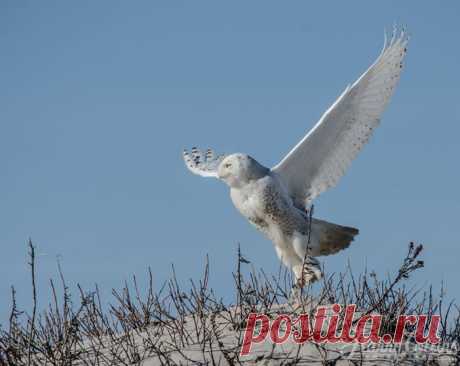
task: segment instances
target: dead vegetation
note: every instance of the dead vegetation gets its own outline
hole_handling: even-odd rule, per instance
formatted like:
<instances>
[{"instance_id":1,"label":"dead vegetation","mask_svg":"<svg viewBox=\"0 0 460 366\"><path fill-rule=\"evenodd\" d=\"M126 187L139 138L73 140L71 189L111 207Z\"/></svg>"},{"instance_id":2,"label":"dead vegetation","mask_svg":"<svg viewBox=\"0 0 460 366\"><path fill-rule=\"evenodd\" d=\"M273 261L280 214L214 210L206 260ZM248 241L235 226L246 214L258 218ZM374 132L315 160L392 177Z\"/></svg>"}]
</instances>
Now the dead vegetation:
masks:
<instances>
[{"instance_id":1,"label":"dead vegetation","mask_svg":"<svg viewBox=\"0 0 460 366\"><path fill-rule=\"evenodd\" d=\"M460 341L459 308L451 303L445 307L442 294L434 297L431 288L425 291L407 286L406 279L424 265L419 259L423 246L411 243L401 265L394 275L382 279L372 272L365 272L357 276L349 269L346 273L334 274L324 278L314 297L308 288L303 292L299 310L294 310L289 304L292 282L291 274L281 269L275 277L260 271L242 271L249 263L239 252L234 274L235 300L233 304L225 304L209 286L209 267L207 259L202 277L185 288L180 286L173 270L171 279L155 291L151 271L148 272L149 283L147 291L141 293L136 276L119 291L113 290L110 306L106 307L97 287L90 291L78 287L79 298L72 298L62 271L59 266L59 286L51 279L50 284L53 295L47 310L38 312L35 279L36 274L34 246L29 242L30 269L33 292L33 306L30 312L21 311L16 301L15 288L11 288L11 311L8 325L0 329L0 366L13 365L141 365L223 364L236 365L246 363L239 355L247 316L252 312L260 312L272 315L289 312L312 312L317 304L355 304L362 314L378 313L383 315L382 332L393 332L398 314L440 314L442 318L440 336L447 345ZM356 356L356 351L338 352L316 344L316 353L309 359L302 350L303 345L296 346L287 351L278 351L274 345L271 350L253 355L251 361L255 363L270 359L280 364L298 364L315 363L334 366L339 361L348 360L355 364L363 363Z\"/></svg>"}]
</instances>

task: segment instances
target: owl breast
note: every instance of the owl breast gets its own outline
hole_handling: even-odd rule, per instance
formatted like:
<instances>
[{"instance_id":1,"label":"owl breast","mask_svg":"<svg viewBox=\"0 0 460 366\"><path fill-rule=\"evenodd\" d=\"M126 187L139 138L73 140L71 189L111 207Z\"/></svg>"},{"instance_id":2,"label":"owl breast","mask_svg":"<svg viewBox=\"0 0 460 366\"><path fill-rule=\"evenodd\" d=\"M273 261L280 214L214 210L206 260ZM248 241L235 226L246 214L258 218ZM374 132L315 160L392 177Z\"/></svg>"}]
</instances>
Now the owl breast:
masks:
<instances>
[{"instance_id":1,"label":"owl breast","mask_svg":"<svg viewBox=\"0 0 460 366\"><path fill-rule=\"evenodd\" d=\"M245 217L258 229L262 231L266 230L268 226L266 219L265 211L263 201L263 192L266 182L262 182L265 178L251 182L243 187L241 188L231 188L231 198L233 203L240 213Z\"/></svg>"},{"instance_id":2,"label":"owl breast","mask_svg":"<svg viewBox=\"0 0 460 366\"><path fill-rule=\"evenodd\" d=\"M266 234L272 240L279 236L288 237L292 236L295 231L304 232L303 228L305 221L300 212L293 205L291 200L282 190L277 181L270 175L250 183L241 188L235 189L231 189L231 197L235 206L244 217L259 230Z\"/></svg>"}]
</instances>

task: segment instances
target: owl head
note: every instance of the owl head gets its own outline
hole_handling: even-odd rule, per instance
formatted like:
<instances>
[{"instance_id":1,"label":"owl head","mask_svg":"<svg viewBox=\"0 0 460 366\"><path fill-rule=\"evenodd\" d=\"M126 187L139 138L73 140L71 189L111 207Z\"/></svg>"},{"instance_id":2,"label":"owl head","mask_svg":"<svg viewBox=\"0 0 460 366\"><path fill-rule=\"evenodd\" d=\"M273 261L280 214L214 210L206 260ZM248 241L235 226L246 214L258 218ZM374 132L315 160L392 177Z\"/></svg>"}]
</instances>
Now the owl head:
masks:
<instances>
[{"instance_id":1,"label":"owl head","mask_svg":"<svg viewBox=\"0 0 460 366\"><path fill-rule=\"evenodd\" d=\"M263 166L254 159L248 155L239 153L235 153L227 156L220 164L217 172L218 178L224 181L229 186L233 188L240 188L252 181L261 178L269 173L269 169Z\"/></svg>"}]
</instances>

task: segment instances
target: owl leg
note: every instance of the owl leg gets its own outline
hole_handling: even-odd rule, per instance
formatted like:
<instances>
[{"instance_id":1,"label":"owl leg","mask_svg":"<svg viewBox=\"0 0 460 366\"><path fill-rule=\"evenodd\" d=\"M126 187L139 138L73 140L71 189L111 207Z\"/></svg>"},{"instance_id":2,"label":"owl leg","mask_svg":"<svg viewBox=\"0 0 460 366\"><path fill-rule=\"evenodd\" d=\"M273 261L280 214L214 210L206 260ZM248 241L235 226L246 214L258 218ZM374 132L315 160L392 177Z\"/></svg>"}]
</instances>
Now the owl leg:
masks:
<instances>
[{"instance_id":1,"label":"owl leg","mask_svg":"<svg viewBox=\"0 0 460 366\"><path fill-rule=\"evenodd\" d=\"M292 242L292 246L299 260L298 265L291 267L294 273L297 281L297 285L301 288L310 283L312 283L322 278L322 274L319 261L313 256L318 254L318 247L315 232L312 236L307 239L304 235L294 234Z\"/></svg>"},{"instance_id":2,"label":"owl leg","mask_svg":"<svg viewBox=\"0 0 460 366\"><path fill-rule=\"evenodd\" d=\"M293 267L293 271L296 278L296 286L302 288L316 281L320 280L323 276L322 272L320 268L320 264L318 260L311 256L307 256L302 264Z\"/></svg>"},{"instance_id":3,"label":"owl leg","mask_svg":"<svg viewBox=\"0 0 460 366\"><path fill-rule=\"evenodd\" d=\"M293 272L296 280L292 287L289 301L294 308L303 307L301 305L309 302L313 300L311 296L308 295L308 290L306 294L302 293L302 289L307 286L307 287L314 282L321 279L323 275L321 271L319 262L314 258L310 256L306 258L304 263L292 267Z\"/></svg>"}]
</instances>

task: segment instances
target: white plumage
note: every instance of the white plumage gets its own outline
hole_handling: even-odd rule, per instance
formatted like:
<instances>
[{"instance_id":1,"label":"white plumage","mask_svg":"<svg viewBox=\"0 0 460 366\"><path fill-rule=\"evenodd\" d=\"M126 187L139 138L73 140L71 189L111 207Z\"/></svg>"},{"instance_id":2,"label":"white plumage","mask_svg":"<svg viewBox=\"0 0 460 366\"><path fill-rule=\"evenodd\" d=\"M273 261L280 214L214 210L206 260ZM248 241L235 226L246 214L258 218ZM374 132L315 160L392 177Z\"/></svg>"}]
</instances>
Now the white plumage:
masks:
<instances>
[{"instance_id":1,"label":"white plumage","mask_svg":"<svg viewBox=\"0 0 460 366\"><path fill-rule=\"evenodd\" d=\"M243 154L221 155L217 156L209 149L205 154L194 147L190 153L184 150L184 157L187 167L194 173L202 176L219 178L229 185L232 201L241 214L273 241L277 254L285 265L292 269L300 285L319 278L321 274L316 256L332 254L348 246L359 230L333 224L313 218L310 224L307 213L313 199L329 188L335 186L357 154L369 139L374 129L378 126L382 114L399 80L408 41L406 33L395 29L390 40L385 39L383 50L377 59L360 78L345 90L301 141L272 169L265 168L250 156Z\"/></svg>"}]
</instances>

